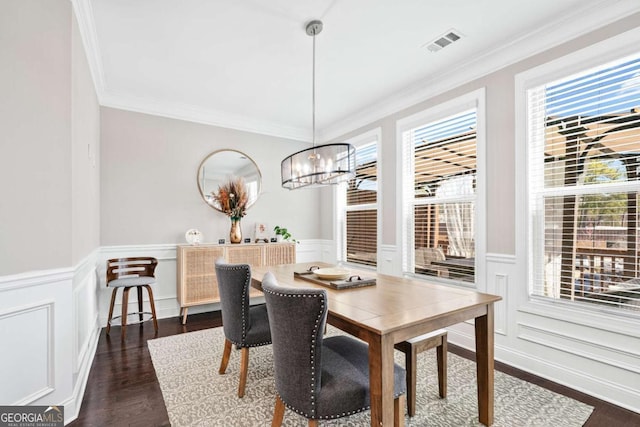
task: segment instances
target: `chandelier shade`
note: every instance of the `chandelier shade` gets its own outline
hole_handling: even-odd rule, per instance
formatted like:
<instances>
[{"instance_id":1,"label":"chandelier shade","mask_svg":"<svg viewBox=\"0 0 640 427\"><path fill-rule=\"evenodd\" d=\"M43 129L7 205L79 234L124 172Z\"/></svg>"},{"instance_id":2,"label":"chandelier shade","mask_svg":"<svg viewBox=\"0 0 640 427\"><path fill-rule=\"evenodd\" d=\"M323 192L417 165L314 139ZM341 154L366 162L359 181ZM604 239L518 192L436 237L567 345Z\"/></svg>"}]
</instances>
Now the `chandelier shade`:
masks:
<instances>
[{"instance_id":1,"label":"chandelier shade","mask_svg":"<svg viewBox=\"0 0 640 427\"><path fill-rule=\"evenodd\" d=\"M282 161L281 165L282 187L290 189L294 189L311 186L319 186L335 184L355 177L355 149L351 144L343 143L336 143L316 146L292 154Z\"/></svg>"},{"instance_id":2,"label":"chandelier shade","mask_svg":"<svg viewBox=\"0 0 640 427\"><path fill-rule=\"evenodd\" d=\"M290 155L281 162L281 169L282 187L292 190L298 188L322 186L340 183L355 177L356 149L349 143L339 143L325 144L316 146L315 141L315 36L322 31L323 25L321 21L315 20L308 23L306 27L306 33L313 38L312 95L312 147Z\"/></svg>"}]
</instances>

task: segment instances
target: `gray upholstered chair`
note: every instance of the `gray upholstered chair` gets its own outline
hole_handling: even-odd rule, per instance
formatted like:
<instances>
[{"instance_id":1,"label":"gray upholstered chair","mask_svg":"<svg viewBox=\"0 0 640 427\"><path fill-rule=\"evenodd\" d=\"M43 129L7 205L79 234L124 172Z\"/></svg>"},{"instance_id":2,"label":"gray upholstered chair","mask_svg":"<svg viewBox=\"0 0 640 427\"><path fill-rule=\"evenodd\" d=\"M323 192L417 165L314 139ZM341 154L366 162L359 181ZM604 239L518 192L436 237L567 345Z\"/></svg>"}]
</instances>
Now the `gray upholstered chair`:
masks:
<instances>
[{"instance_id":1,"label":"gray upholstered chair","mask_svg":"<svg viewBox=\"0 0 640 427\"><path fill-rule=\"evenodd\" d=\"M317 426L318 419L335 419L370 409L368 345L348 336L323 337L327 313L327 295L325 289L312 289L288 288L279 286L271 273L266 273L262 285L269 315L273 345L276 390L277 394L272 427L282 425L285 406L309 420L309 426ZM395 364L394 391L395 426L404 426L405 385L405 370Z\"/></svg>"},{"instance_id":2,"label":"gray upholstered chair","mask_svg":"<svg viewBox=\"0 0 640 427\"><path fill-rule=\"evenodd\" d=\"M269 321L265 304L250 306L249 301L249 290L251 279L251 272L249 264L226 264L223 258L216 260L215 267L219 291L225 342L223 355L218 374L225 374L230 356L232 344L241 349L240 380L238 390L238 397L244 397L249 361L249 348L271 344Z\"/></svg>"}]
</instances>

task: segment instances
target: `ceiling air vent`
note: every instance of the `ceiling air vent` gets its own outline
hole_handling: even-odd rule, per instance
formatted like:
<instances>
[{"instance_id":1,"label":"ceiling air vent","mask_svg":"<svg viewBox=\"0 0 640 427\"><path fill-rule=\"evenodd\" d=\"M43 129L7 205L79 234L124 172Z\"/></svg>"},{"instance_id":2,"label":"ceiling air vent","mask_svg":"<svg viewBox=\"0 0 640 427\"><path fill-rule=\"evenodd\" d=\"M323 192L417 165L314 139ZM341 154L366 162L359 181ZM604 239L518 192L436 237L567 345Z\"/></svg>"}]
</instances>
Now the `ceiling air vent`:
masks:
<instances>
[{"instance_id":1,"label":"ceiling air vent","mask_svg":"<svg viewBox=\"0 0 640 427\"><path fill-rule=\"evenodd\" d=\"M434 40L424 45L431 52L436 52L444 48L461 39L462 35L457 30L451 29L445 33Z\"/></svg>"}]
</instances>

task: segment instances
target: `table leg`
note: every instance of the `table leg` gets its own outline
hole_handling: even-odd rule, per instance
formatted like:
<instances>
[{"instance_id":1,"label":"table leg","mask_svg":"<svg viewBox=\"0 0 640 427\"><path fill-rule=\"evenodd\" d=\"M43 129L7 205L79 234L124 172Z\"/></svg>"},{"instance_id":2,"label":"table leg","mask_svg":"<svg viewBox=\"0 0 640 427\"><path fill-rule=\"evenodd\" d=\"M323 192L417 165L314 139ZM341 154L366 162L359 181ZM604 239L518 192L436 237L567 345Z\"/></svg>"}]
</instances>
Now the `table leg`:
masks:
<instances>
[{"instance_id":1,"label":"table leg","mask_svg":"<svg viewBox=\"0 0 640 427\"><path fill-rule=\"evenodd\" d=\"M479 416L479 421L486 426L490 426L493 424L494 412L494 319L493 304L487 304L487 315L475 317L476 355L477 377L477 385Z\"/></svg>"},{"instance_id":2,"label":"table leg","mask_svg":"<svg viewBox=\"0 0 640 427\"><path fill-rule=\"evenodd\" d=\"M387 336L375 336L369 343L369 361L370 383L371 409L371 427L389 426L393 426L394 420L394 344L391 338Z\"/></svg>"}]
</instances>

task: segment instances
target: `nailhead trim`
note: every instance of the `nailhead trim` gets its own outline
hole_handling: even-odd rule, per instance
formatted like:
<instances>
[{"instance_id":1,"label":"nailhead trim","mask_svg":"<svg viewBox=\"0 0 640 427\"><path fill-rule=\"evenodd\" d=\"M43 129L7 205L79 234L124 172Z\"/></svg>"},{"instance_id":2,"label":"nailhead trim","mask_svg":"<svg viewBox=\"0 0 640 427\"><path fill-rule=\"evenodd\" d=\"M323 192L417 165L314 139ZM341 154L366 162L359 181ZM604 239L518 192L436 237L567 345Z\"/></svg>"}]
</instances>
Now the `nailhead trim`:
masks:
<instances>
[{"instance_id":1,"label":"nailhead trim","mask_svg":"<svg viewBox=\"0 0 640 427\"><path fill-rule=\"evenodd\" d=\"M356 410L335 414L323 416L315 416L315 397L313 387L315 383L315 360L314 356L315 342L315 337L316 337L325 302L323 297L322 305L318 314L311 339L312 346L311 353L311 361L312 381L311 396L312 414L307 414L287 404L277 391L276 392L280 399L287 408L298 414L303 416L308 419L335 419L356 414L370 409L370 405ZM319 294L286 294L263 289L263 291L277 296L300 298L298 297L322 297L325 295ZM403 394L403 393L394 394L394 399Z\"/></svg>"},{"instance_id":2,"label":"nailhead trim","mask_svg":"<svg viewBox=\"0 0 640 427\"><path fill-rule=\"evenodd\" d=\"M270 341L248 345L246 343L246 319L247 315L245 311L245 304L242 304L242 338L243 342L239 343L232 341L231 342L235 345L241 348L257 347L273 343ZM228 265L217 265L222 269L234 271L235 270L239 270L246 271L245 266L241 264L239 265ZM243 301L246 299L248 286L250 285L251 275L249 270L244 282L242 299Z\"/></svg>"},{"instance_id":3,"label":"nailhead trim","mask_svg":"<svg viewBox=\"0 0 640 427\"><path fill-rule=\"evenodd\" d=\"M316 416L315 399L315 392L314 388L315 384L316 368L315 350L316 346L316 340L326 301L323 294L286 294L278 292L274 292L269 290L262 290L265 292L278 296L282 296L292 298L315 298L322 297L322 303L316 319L311 338L311 343L310 366L312 377L310 392L310 397L312 409L310 414L302 412L297 409L290 406L280 397L286 407L308 419L334 419L355 414L366 410L370 409L370 406L361 408L356 410L339 414L334 414L320 417Z\"/></svg>"}]
</instances>

